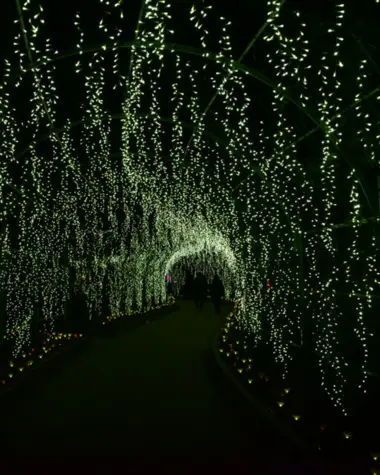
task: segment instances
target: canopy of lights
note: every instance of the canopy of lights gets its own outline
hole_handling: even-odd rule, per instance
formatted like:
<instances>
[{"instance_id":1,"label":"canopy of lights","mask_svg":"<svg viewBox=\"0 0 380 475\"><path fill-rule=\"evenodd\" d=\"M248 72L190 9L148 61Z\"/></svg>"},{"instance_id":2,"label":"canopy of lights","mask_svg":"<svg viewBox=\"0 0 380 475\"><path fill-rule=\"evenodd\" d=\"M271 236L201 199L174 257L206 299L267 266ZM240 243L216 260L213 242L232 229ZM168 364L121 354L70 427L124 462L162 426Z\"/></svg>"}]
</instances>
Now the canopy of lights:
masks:
<instances>
[{"instance_id":1,"label":"canopy of lights","mask_svg":"<svg viewBox=\"0 0 380 475\"><path fill-rule=\"evenodd\" d=\"M369 105L380 98L379 89L371 90L365 84L370 63L364 56L358 63L356 77L346 72L344 46L345 1L337 2L326 34L330 47L320 54L308 40L308 25L299 10L291 13L297 28L288 28L282 15L284 0L268 0L266 21L239 58L232 49L229 20L217 14L207 2L180 6L198 39L198 47L176 43L176 29L180 29L169 0L143 0L134 40L124 41L123 23L129 7L120 0L99 0L104 12L97 20L99 44L88 46L80 13L72 19L78 35L69 51L57 51L46 33L45 7L36 0L16 0L18 29L14 39L14 54L7 59L0 91L0 184L1 238L0 284L6 295L6 335L13 340L15 356L28 344L36 305L41 301L44 324L52 330L70 294L70 268L75 268L76 281L85 291L91 315L100 311L103 287L107 286L113 316L127 311L131 306L156 305L165 298L165 275L183 261L210 277L219 272L229 294L232 282L236 286L243 330L271 346L275 360L286 375L291 357L290 342L302 343L305 317L310 320L320 367L321 383L335 404L345 412L344 398L347 383L346 360L339 344L339 326L343 317L339 302L339 292L350 292L355 315L350 331L355 333L361 349L361 370L356 382L365 392L369 334L364 318L370 309L378 272L376 239L377 221L362 225L368 204L365 186L355 166L337 169L346 160L341 149L346 137L345 113L355 110L351 126L361 151L375 164L380 136L378 124L371 116ZM83 91L80 120L62 119L67 97L60 74L76 76L79 91ZM351 225L348 243L340 244L334 234L339 221L338 202L343 195ZM253 46L265 50L268 77L243 63ZM267 90L266 121L254 107L251 90L258 83ZM308 158L316 171L311 177L306 162L299 159L299 146L314 137L313 151ZM342 83L350 82L350 96L343 92ZM210 132L210 123L223 132L218 135ZM325 256L323 269L318 258L322 247ZM301 128L308 120L312 130ZM21 93L26 101L15 101ZM118 103L116 112L108 105Z\"/></svg>"}]
</instances>

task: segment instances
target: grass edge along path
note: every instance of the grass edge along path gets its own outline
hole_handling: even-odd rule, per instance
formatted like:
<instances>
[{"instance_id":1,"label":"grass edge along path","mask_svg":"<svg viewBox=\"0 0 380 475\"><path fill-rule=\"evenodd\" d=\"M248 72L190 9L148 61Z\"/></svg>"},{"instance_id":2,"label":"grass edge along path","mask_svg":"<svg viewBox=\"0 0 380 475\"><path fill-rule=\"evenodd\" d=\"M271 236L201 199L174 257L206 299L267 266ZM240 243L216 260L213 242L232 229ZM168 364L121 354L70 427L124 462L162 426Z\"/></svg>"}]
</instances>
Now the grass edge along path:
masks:
<instances>
[{"instance_id":1,"label":"grass edge along path","mask_svg":"<svg viewBox=\"0 0 380 475\"><path fill-rule=\"evenodd\" d=\"M270 403L266 403L266 397L260 393L259 397L255 397L253 386L245 386L240 380L240 374L246 370L253 373L247 380L249 384L255 381L269 381L270 372L259 372L261 364L257 357L250 358L239 356L237 352L230 348L229 342L233 341L238 344L234 339L230 339L230 330L234 329L239 319L238 301L234 301L235 305L234 309L230 314L227 323L215 337L213 351L220 367L236 388L249 403L269 421L274 428L280 433L287 436L288 440L293 442L293 445L303 450L314 459L318 460L323 465L336 466L336 473L352 474L366 473L374 475L380 475L380 452L375 450L371 451L366 459L355 460L354 458L347 459L337 452L335 453L332 447L328 450L323 450L317 445L317 451L311 440L301 441L302 432L296 432L288 422L273 410ZM231 357L228 361L224 356L230 357L233 353L240 362L240 365L232 364ZM343 432L344 440L351 440L353 434L347 431ZM252 361L258 362L258 368L251 370ZM285 399L288 394L280 394L277 399ZM281 408L285 401L276 401ZM293 418L297 421L300 416L294 413ZM233 366L238 374L234 375ZM246 343L241 348L247 349ZM346 452L351 453L348 446ZM283 391L288 393L289 389ZM337 470L344 470L343 473ZM325 429L321 425L321 430Z\"/></svg>"}]
</instances>

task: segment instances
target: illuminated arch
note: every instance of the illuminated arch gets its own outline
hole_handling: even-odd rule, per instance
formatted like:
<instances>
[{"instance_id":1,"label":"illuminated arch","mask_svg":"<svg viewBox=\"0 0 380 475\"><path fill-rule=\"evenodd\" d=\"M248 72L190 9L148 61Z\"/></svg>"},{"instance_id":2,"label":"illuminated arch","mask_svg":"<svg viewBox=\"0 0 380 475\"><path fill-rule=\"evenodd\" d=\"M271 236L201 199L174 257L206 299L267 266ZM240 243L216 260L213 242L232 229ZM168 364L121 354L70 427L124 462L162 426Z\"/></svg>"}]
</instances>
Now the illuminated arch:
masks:
<instances>
[{"instance_id":1,"label":"illuminated arch","mask_svg":"<svg viewBox=\"0 0 380 475\"><path fill-rule=\"evenodd\" d=\"M204 251L213 251L221 254L225 257L230 269L233 274L236 270L236 257L228 242L220 235L219 236L215 235L215 239L211 241L206 237L201 237L193 242L191 242L175 251L167 262L165 268L165 272L167 272L174 267L176 263L185 257L200 253Z\"/></svg>"}]
</instances>

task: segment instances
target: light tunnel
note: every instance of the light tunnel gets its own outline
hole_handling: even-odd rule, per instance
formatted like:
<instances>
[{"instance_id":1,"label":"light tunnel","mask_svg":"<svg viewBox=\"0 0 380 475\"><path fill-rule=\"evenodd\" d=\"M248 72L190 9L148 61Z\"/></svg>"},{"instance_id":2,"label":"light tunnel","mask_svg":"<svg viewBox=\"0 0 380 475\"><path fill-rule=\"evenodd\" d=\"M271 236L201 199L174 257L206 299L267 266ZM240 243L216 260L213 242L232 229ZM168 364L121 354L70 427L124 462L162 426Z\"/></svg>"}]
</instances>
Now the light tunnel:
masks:
<instances>
[{"instance_id":1,"label":"light tunnel","mask_svg":"<svg viewBox=\"0 0 380 475\"><path fill-rule=\"evenodd\" d=\"M378 224L374 186L379 143L372 103L377 95L370 63L358 52L355 62L342 49L343 38L352 38L343 26L344 8L337 4L336 30L326 33L333 40L324 53L317 41L309 42L306 22L281 0L270 0L259 31L240 52L233 52L229 21L205 3L186 10L186 23L176 31L170 21L171 3L165 0L142 1L140 20L133 39L123 37L121 1L99 6L100 21L89 45L78 12L72 27L77 38L58 51L52 44L42 10L34 0L19 8L16 23L21 27L13 39L14 55L6 60L0 95L0 185L1 237L0 281L3 311L2 332L12 343L15 357L31 344L36 319L51 331L64 316L65 303L76 286L85 293L91 316L99 314L104 292L108 295L112 315L159 304L165 298L164 274L183 261L202 267L204 255L226 269L227 288L235 280L242 318L241 330L269 348L285 376L292 360L291 345L301 345L307 335L319 359L321 382L336 405L342 408L348 375L338 333L346 312L350 315L350 337L359 347L362 374L356 384L364 386L370 357L369 321L374 318L374 297L378 283ZM249 56L258 44L262 49L262 71ZM197 46L183 45L181 36L189 30ZM349 296L354 304L342 304L340 296ZM274 283L269 290L265 284L268 278ZM283 23L292 27L285 33Z\"/></svg>"}]
</instances>

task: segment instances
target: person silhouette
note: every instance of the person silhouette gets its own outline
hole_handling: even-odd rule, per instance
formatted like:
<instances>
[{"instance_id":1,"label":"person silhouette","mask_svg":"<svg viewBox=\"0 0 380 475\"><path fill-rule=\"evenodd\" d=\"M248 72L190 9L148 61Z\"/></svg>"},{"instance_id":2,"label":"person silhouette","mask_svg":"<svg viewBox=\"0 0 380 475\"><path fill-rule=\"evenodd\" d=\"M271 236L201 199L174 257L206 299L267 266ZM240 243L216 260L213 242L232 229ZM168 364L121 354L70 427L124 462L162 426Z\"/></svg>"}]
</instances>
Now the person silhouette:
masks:
<instances>
[{"instance_id":1,"label":"person silhouette","mask_svg":"<svg viewBox=\"0 0 380 475\"><path fill-rule=\"evenodd\" d=\"M202 273L198 272L196 277L194 281L194 299L197 310L201 311L206 300L207 296L207 282L205 278Z\"/></svg>"},{"instance_id":2,"label":"person silhouette","mask_svg":"<svg viewBox=\"0 0 380 475\"><path fill-rule=\"evenodd\" d=\"M223 284L219 277L215 274L211 287L211 296L214 306L215 313L220 314L221 310L221 299L224 295L224 293L225 293Z\"/></svg>"}]
</instances>

